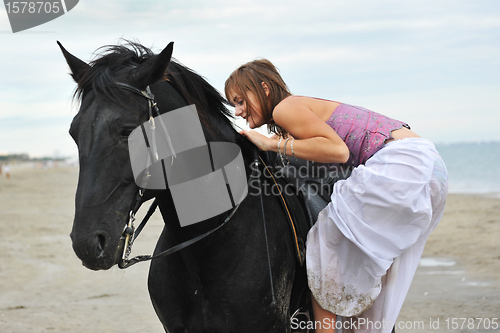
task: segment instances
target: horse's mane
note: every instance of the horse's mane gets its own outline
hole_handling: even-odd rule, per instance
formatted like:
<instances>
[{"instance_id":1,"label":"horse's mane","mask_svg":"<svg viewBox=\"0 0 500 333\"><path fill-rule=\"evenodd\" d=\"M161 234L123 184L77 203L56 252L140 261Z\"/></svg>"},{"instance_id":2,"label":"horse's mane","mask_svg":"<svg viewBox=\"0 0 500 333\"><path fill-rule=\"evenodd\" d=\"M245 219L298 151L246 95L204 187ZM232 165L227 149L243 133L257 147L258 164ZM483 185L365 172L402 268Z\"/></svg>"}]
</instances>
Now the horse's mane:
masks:
<instances>
[{"instance_id":1,"label":"horse's mane","mask_svg":"<svg viewBox=\"0 0 500 333\"><path fill-rule=\"evenodd\" d=\"M135 67L143 63L155 55L152 50L138 43L125 40L125 44L110 45L99 48L96 58L89 63L90 67L78 78L78 86L74 94L75 98L81 100L85 91L93 89L96 94L100 94L116 102L120 102L120 98L117 94L117 89L111 89L118 80L117 76L119 71L127 67ZM190 104L196 104L199 113L204 117L210 114L223 118L228 121L227 117L232 118L234 117L227 108L228 103L215 88L208 83L204 78L189 68L181 64L177 60L172 59L169 64L167 69L166 78L170 83L183 97Z\"/></svg>"}]
</instances>

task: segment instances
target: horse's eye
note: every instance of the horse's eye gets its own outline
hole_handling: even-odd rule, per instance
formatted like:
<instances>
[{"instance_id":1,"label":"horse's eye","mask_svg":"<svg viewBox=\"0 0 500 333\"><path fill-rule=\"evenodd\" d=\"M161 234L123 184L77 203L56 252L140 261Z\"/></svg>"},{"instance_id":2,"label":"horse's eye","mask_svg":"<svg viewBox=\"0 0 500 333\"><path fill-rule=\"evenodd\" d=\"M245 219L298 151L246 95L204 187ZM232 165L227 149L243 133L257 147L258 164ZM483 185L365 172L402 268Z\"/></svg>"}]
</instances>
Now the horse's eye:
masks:
<instances>
[{"instance_id":1,"label":"horse's eye","mask_svg":"<svg viewBox=\"0 0 500 333\"><path fill-rule=\"evenodd\" d=\"M133 129L129 128L126 128L122 130L121 135L121 139L128 139L129 135L132 133Z\"/></svg>"}]
</instances>

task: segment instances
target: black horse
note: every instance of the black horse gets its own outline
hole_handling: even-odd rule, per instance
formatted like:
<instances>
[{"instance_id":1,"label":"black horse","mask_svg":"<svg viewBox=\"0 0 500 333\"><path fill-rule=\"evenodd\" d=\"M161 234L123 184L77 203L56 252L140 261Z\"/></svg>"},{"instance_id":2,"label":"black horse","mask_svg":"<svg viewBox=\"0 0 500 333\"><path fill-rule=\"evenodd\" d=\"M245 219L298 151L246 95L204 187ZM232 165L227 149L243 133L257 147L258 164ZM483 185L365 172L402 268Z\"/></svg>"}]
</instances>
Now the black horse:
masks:
<instances>
[{"instance_id":1,"label":"black horse","mask_svg":"<svg viewBox=\"0 0 500 333\"><path fill-rule=\"evenodd\" d=\"M70 133L78 146L80 167L74 223L71 235L74 251L86 267L94 270L110 268L121 260L122 248L120 239L138 192L138 187L135 183L130 160L127 139L132 130L148 120L148 100L125 86L143 91L149 86L162 113L171 111L190 104L196 105L207 142L222 141L235 143L240 146L249 177L255 147L234 130L229 119L230 114L221 95L200 76L184 66L170 59L173 48L172 42L158 55L140 44L110 46L89 65L72 55L59 44L78 86L74 95L81 100L80 108L71 125ZM262 191L262 187L249 186L249 193L228 223L202 240L176 253L153 260L150 266L148 286L154 309L167 332L290 332L291 298L293 283L304 269L296 259L295 246L279 196L275 191ZM220 225L229 212L190 226L180 227L170 190L145 192L142 201L156 197L165 225L154 252L159 253L180 243L198 236ZM304 212L299 209L296 218L305 219ZM269 184L262 171L260 177L264 185ZM259 190L264 196L262 210Z\"/></svg>"}]
</instances>

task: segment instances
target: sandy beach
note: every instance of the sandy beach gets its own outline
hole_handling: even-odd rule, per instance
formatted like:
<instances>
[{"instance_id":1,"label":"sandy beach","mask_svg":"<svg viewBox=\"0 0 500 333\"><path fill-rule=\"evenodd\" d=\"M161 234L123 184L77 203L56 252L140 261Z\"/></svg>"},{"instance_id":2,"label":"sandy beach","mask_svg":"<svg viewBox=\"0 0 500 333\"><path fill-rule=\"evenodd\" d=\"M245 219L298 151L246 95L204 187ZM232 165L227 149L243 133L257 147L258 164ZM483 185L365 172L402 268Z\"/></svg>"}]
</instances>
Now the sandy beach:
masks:
<instances>
[{"instance_id":1,"label":"sandy beach","mask_svg":"<svg viewBox=\"0 0 500 333\"><path fill-rule=\"evenodd\" d=\"M164 332L151 305L146 284L149 264L142 263L125 270L114 268L108 271L96 272L84 268L72 250L69 234L71 230L78 171L76 167L39 168L13 166L10 179L0 174L0 332ZM443 219L429 239L419 268L399 317L399 332L500 332L500 328L486 328L487 319L500 325L500 199L485 196L450 194ZM139 254L151 253L162 226L159 214L155 214L151 222L135 246L134 253ZM476 318L483 318L481 324Z\"/></svg>"}]
</instances>

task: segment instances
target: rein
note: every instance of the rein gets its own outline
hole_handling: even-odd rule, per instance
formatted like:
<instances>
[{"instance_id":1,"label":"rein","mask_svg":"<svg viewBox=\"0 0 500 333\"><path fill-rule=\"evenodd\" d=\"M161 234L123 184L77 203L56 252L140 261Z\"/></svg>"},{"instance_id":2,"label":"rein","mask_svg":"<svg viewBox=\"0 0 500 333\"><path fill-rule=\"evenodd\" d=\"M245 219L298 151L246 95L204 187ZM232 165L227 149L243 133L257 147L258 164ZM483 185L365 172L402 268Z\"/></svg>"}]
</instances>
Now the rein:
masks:
<instances>
[{"instance_id":1,"label":"rein","mask_svg":"<svg viewBox=\"0 0 500 333\"><path fill-rule=\"evenodd\" d=\"M157 207L158 206L157 199L155 199L148 210L148 211L138 228L135 231L133 224L135 220L135 214L139 207L135 211L131 209L129 221L123 232L122 237L125 241L124 250L122 259L118 264L119 268L124 269L140 262L147 261L169 255L181 250L203 239L223 227L232 218L243 201L234 207L231 212L222 223L218 226L194 238L183 242L155 255L140 255L130 259L128 258L130 254L133 242L138 236ZM248 181L247 186L251 183L254 177L258 179L260 188L260 181L258 175L254 176L255 170L258 170L258 163L256 159L252 164L256 167L252 169L252 173Z\"/></svg>"}]
</instances>

